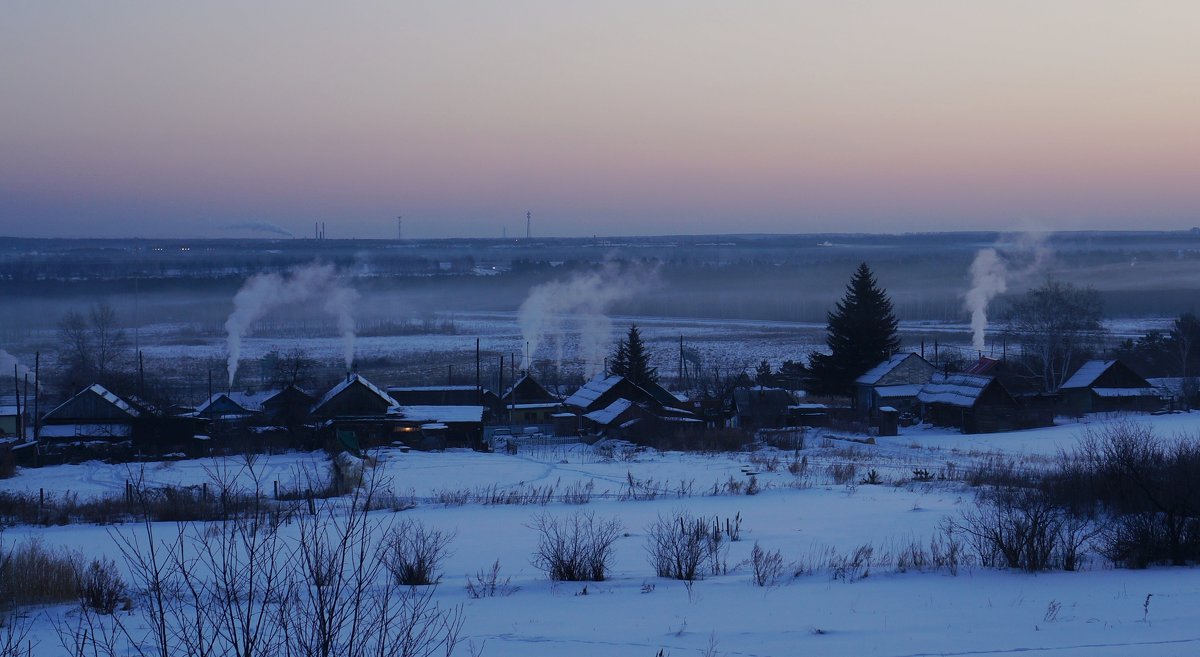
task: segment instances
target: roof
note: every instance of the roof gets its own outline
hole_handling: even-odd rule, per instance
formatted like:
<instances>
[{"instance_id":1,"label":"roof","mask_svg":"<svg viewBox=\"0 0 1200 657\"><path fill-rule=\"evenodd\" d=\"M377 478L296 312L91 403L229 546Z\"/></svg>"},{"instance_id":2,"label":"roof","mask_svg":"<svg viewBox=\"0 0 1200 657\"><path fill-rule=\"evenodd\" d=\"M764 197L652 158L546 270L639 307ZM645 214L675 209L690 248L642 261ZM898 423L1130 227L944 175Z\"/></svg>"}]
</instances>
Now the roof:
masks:
<instances>
[{"instance_id":1,"label":"roof","mask_svg":"<svg viewBox=\"0 0 1200 657\"><path fill-rule=\"evenodd\" d=\"M262 411L262 403L283 391L265 390L257 392L248 392L238 391L214 393L211 397L195 409L197 413L203 415L211 405L215 403L223 397L245 410L254 412Z\"/></svg>"},{"instance_id":2,"label":"roof","mask_svg":"<svg viewBox=\"0 0 1200 657\"><path fill-rule=\"evenodd\" d=\"M0 405L0 416L14 416L18 415L18 407L14 405Z\"/></svg>"},{"instance_id":3,"label":"roof","mask_svg":"<svg viewBox=\"0 0 1200 657\"><path fill-rule=\"evenodd\" d=\"M998 367L1001 361L987 356L980 356L976 362L963 370L963 373L979 375L989 375Z\"/></svg>"},{"instance_id":4,"label":"roof","mask_svg":"<svg viewBox=\"0 0 1200 657\"><path fill-rule=\"evenodd\" d=\"M795 401L789 392L783 389L758 386L751 388L734 388L733 393L734 401L740 410L747 412L753 407L760 405L764 407L788 407Z\"/></svg>"},{"instance_id":5,"label":"roof","mask_svg":"<svg viewBox=\"0 0 1200 657\"><path fill-rule=\"evenodd\" d=\"M922 385L914 384L906 385L880 386L874 389L876 394L881 398L894 398L915 397L919 394L923 387Z\"/></svg>"},{"instance_id":6,"label":"roof","mask_svg":"<svg viewBox=\"0 0 1200 657\"><path fill-rule=\"evenodd\" d=\"M1116 360L1091 360L1084 363L1059 389L1078 389L1090 387L1101 375L1117 362Z\"/></svg>"},{"instance_id":7,"label":"roof","mask_svg":"<svg viewBox=\"0 0 1200 657\"><path fill-rule=\"evenodd\" d=\"M943 381L930 383L923 386L918 396L919 401L926 404L942 404L967 408L973 407L984 390L994 381L993 377L987 376L964 374L959 373L947 376Z\"/></svg>"},{"instance_id":8,"label":"roof","mask_svg":"<svg viewBox=\"0 0 1200 657\"><path fill-rule=\"evenodd\" d=\"M93 384L50 411L47 415L51 415L60 409L66 406L79 397L89 392L98 396L130 417L135 418L139 417L140 413L128 403L99 384Z\"/></svg>"},{"instance_id":9,"label":"roof","mask_svg":"<svg viewBox=\"0 0 1200 657\"><path fill-rule=\"evenodd\" d=\"M860 376L855 381L856 384L865 385L873 385L910 357L921 357L913 352L907 352L905 353L898 353L872 368Z\"/></svg>"},{"instance_id":10,"label":"roof","mask_svg":"<svg viewBox=\"0 0 1200 657\"><path fill-rule=\"evenodd\" d=\"M588 406L594 402L601 396L622 381L624 377L617 375L604 376L599 375L586 382L574 393L566 399L563 404L583 408Z\"/></svg>"},{"instance_id":11,"label":"roof","mask_svg":"<svg viewBox=\"0 0 1200 657\"><path fill-rule=\"evenodd\" d=\"M1125 397L1160 397L1163 393L1157 388L1093 388L1092 393L1100 397L1110 398Z\"/></svg>"},{"instance_id":12,"label":"roof","mask_svg":"<svg viewBox=\"0 0 1200 657\"><path fill-rule=\"evenodd\" d=\"M409 405L407 406L394 406L388 410L389 415L399 415L405 419L417 421L434 421L438 423L481 423L485 409L483 406L447 406Z\"/></svg>"},{"instance_id":13,"label":"roof","mask_svg":"<svg viewBox=\"0 0 1200 657\"><path fill-rule=\"evenodd\" d=\"M426 392L449 391L475 391L479 389L477 385L448 385L444 386L388 386L387 392Z\"/></svg>"},{"instance_id":14,"label":"roof","mask_svg":"<svg viewBox=\"0 0 1200 657\"><path fill-rule=\"evenodd\" d=\"M632 406L633 402L623 398L619 398L608 406L606 408L588 413L584 417L600 425L607 425L611 423Z\"/></svg>"},{"instance_id":15,"label":"roof","mask_svg":"<svg viewBox=\"0 0 1200 657\"><path fill-rule=\"evenodd\" d=\"M352 375L332 388L312 407L313 412L339 395L356 382L360 383L364 386L371 392L387 402L389 407L398 406L397 402L381 389L356 373Z\"/></svg>"}]
</instances>

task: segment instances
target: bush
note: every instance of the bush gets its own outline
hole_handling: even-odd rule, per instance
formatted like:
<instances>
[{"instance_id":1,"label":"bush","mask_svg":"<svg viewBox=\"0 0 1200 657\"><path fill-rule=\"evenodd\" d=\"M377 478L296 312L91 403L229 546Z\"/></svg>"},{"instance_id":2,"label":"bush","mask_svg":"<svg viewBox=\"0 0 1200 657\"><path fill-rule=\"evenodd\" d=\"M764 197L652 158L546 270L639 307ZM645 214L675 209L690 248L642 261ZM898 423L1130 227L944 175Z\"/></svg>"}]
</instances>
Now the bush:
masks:
<instances>
[{"instance_id":1,"label":"bush","mask_svg":"<svg viewBox=\"0 0 1200 657\"><path fill-rule=\"evenodd\" d=\"M505 596L511 595L517 591L518 587L511 585L508 576L501 581L499 577L500 563L497 559L488 571L481 570L473 577L468 577L466 588L470 598L477 599L486 597Z\"/></svg>"},{"instance_id":2,"label":"bush","mask_svg":"<svg viewBox=\"0 0 1200 657\"><path fill-rule=\"evenodd\" d=\"M779 582L783 574L783 558L779 551L767 551L762 549L756 540L752 550L750 562L752 569L753 581L758 587L773 586Z\"/></svg>"},{"instance_id":3,"label":"bush","mask_svg":"<svg viewBox=\"0 0 1200 657\"><path fill-rule=\"evenodd\" d=\"M1029 572L1048 570L1059 562L1062 532L1065 516L1041 490L1026 488L1003 488L988 494L979 495L976 509L963 511L955 528L966 535L982 566L1017 568Z\"/></svg>"},{"instance_id":4,"label":"bush","mask_svg":"<svg viewBox=\"0 0 1200 657\"><path fill-rule=\"evenodd\" d=\"M423 586L439 583L441 576L439 572L442 562L448 554L448 547L454 536L453 533L429 528L419 521L406 519L390 532L384 548L384 565L393 576L397 584L412 586Z\"/></svg>"},{"instance_id":5,"label":"bush","mask_svg":"<svg viewBox=\"0 0 1200 657\"><path fill-rule=\"evenodd\" d=\"M82 605L105 615L111 615L124 597L127 588L114 563L110 560L101 560L93 559L87 568L78 575L79 598Z\"/></svg>"},{"instance_id":6,"label":"bush","mask_svg":"<svg viewBox=\"0 0 1200 657\"><path fill-rule=\"evenodd\" d=\"M547 514L534 516L532 526L539 534L539 544L533 559L533 565L545 571L552 581L603 581L606 577L612 555L613 546L622 531L618 519L597 520L592 512L579 512L565 518L554 517Z\"/></svg>"},{"instance_id":7,"label":"bush","mask_svg":"<svg viewBox=\"0 0 1200 657\"><path fill-rule=\"evenodd\" d=\"M727 549L726 541L719 522L715 520L710 524L708 520L680 511L669 517L659 516L656 522L647 528L648 538L646 548L650 562L658 576L686 581L693 581L703 577L706 571L711 574L721 574L725 569L724 555Z\"/></svg>"},{"instance_id":8,"label":"bush","mask_svg":"<svg viewBox=\"0 0 1200 657\"><path fill-rule=\"evenodd\" d=\"M76 573L80 556L62 549L50 550L38 539L29 539L10 548L0 539L0 613L15 607L30 605L59 603L76 600L78 593Z\"/></svg>"}]
</instances>

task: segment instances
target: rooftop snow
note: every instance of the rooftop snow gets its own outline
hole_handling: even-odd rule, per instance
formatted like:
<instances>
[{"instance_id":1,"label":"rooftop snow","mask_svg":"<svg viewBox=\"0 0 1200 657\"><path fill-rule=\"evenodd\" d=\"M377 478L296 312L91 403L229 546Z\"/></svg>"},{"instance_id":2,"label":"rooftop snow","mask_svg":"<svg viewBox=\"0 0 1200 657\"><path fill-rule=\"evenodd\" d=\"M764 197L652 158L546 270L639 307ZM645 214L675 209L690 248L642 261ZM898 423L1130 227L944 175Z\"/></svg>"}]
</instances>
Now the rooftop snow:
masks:
<instances>
[{"instance_id":1,"label":"rooftop snow","mask_svg":"<svg viewBox=\"0 0 1200 657\"><path fill-rule=\"evenodd\" d=\"M1090 360L1083 364L1059 389L1078 389L1090 387L1104 372L1116 362L1115 360Z\"/></svg>"},{"instance_id":2,"label":"rooftop snow","mask_svg":"<svg viewBox=\"0 0 1200 657\"><path fill-rule=\"evenodd\" d=\"M866 385L873 385L911 356L920 356L912 352L895 354L885 361L869 370L855 380L855 384Z\"/></svg>"},{"instance_id":3,"label":"rooftop snow","mask_svg":"<svg viewBox=\"0 0 1200 657\"><path fill-rule=\"evenodd\" d=\"M1107 398L1126 397L1158 397L1162 394L1160 390L1156 388L1095 388L1091 391L1098 396Z\"/></svg>"},{"instance_id":4,"label":"rooftop snow","mask_svg":"<svg viewBox=\"0 0 1200 657\"><path fill-rule=\"evenodd\" d=\"M613 422L619 415L629 409L633 404L632 402L623 398L619 398L607 407L587 414L584 417L598 424L606 426Z\"/></svg>"},{"instance_id":5,"label":"rooftop snow","mask_svg":"<svg viewBox=\"0 0 1200 657\"><path fill-rule=\"evenodd\" d=\"M605 376L599 375L588 381L573 394L564 401L565 405L574 406L582 408L586 407L597 400L602 395L620 382L624 377L617 375Z\"/></svg>"},{"instance_id":6,"label":"rooftop snow","mask_svg":"<svg viewBox=\"0 0 1200 657\"><path fill-rule=\"evenodd\" d=\"M432 421L440 423L478 423L482 422L484 407L467 405L461 406L444 406L410 405L408 406L395 406L389 409L389 415L399 415L404 419L418 421Z\"/></svg>"},{"instance_id":7,"label":"rooftop snow","mask_svg":"<svg viewBox=\"0 0 1200 657\"><path fill-rule=\"evenodd\" d=\"M926 404L936 403L969 408L974 405L984 390L994 379L986 376L963 374L948 375L944 381L926 384L921 390L918 396L919 401Z\"/></svg>"},{"instance_id":8,"label":"rooftop snow","mask_svg":"<svg viewBox=\"0 0 1200 657\"><path fill-rule=\"evenodd\" d=\"M912 384L907 385L880 386L875 388L875 392L882 398L915 397L919 394L923 387L922 385Z\"/></svg>"},{"instance_id":9,"label":"rooftop snow","mask_svg":"<svg viewBox=\"0 0 1200 657\"><path fill-rule=\"evenodd\" d=\"M388 403L388 407L397 406L397 402L381 389L356 373L332 388L311 408L315 411L345 390L356 381L360 382L370 391Z\"/></svg>"}]
</instances>

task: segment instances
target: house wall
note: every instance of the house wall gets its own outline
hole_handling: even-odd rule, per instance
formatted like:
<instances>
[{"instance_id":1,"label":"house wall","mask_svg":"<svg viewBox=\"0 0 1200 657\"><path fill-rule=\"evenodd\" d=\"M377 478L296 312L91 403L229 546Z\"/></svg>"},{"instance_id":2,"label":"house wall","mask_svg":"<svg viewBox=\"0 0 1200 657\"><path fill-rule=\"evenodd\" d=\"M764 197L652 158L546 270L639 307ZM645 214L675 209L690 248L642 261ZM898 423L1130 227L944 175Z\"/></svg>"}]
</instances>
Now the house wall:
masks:
<instances>
[{"instance_id":1,"label":"house wall","mask_svg":"<svg viewBox=\"0 0 1200 657\"><path fill-rule=\"evenodd\" d=\"M45 417L45 422L60 422L65 423L113 420L122 421L128 421L132 418L120 409L90 390L88 390L70 400Z\"/></svg>"},{"instance_id":2,"label":"house wall","mask_svg":"<svg viewBox=\"0 0 1200 657\"><path fill-rule=\"evenodd\" d=\"M385 415L389 406L387 402L358 382L348 387L322 407L320 414L325 417L352 416Z\"/></svg>"}]
</instances>

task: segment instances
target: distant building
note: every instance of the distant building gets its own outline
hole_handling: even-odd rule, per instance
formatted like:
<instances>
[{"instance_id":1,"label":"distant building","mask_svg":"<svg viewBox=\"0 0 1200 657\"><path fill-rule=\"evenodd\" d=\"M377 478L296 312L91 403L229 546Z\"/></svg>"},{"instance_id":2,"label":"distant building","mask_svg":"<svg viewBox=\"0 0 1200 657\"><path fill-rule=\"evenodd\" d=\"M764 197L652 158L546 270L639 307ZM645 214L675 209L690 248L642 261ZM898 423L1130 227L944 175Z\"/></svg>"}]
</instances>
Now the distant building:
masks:
<instances>
[{"instance_id":1,"label":"distant building","mask_svg":"<svg viewBox=\"0 0 1200 657\"><path fill-rule=\"evenodd\" d=\"M863 415L874 417L879 407L884 406L892 407L901 412L915 412L918 408L918 395L922 387L929 382L937 369L917 353L898 353L855 379L855 401L859 410Z\"/></svg>"},{"instance_id":2,"label":"distant building","mask_svg":"<svg viewBox=\"0 0 1200 657\"><path fill-rule=\"evenodd\" d=\"M790 408L796 401L787 390L756 386L736 388L731 392L731 409L730 426L751 431L766 428L780 428L789 425L791 416Z\"/></svg>"},{"instance_id":3,"label":"distant building","mask_svg":"<svg viewBox=\"0 0 1200 657\"><path fill-rule=\"evenodd\" d=\"M922 406L925 421L937 426L953 427L969 434L1009 431L1020 427L1021 419L1017 400L994 377L966 374L952 374L924 385L918 395L918 399Z\"/></svg>"},{"instance_id":4,"label":"distant building","mask_svg":"<svg viewBox=\"0 0 1200 657\"><path fill-rule=\"evenodd\" d=\"M526 372L504 393L501 399L509 424L554 425L554 415L562 411L562 399L548 390Z\"/></svg>"},{"instance_id":5,"label":"distant building","mask_svg":"<svg viewBox=\"0 0 1200 657\"><path fill-rule=\"evenodd\" d=\"M1067 406L1074 415L1096 412L1137 411L1146 412L1158 410L1166 406L1162 392L1119 360L1092 360L1083 364L1059 389Z\"/></svg>"}]
</instances>

